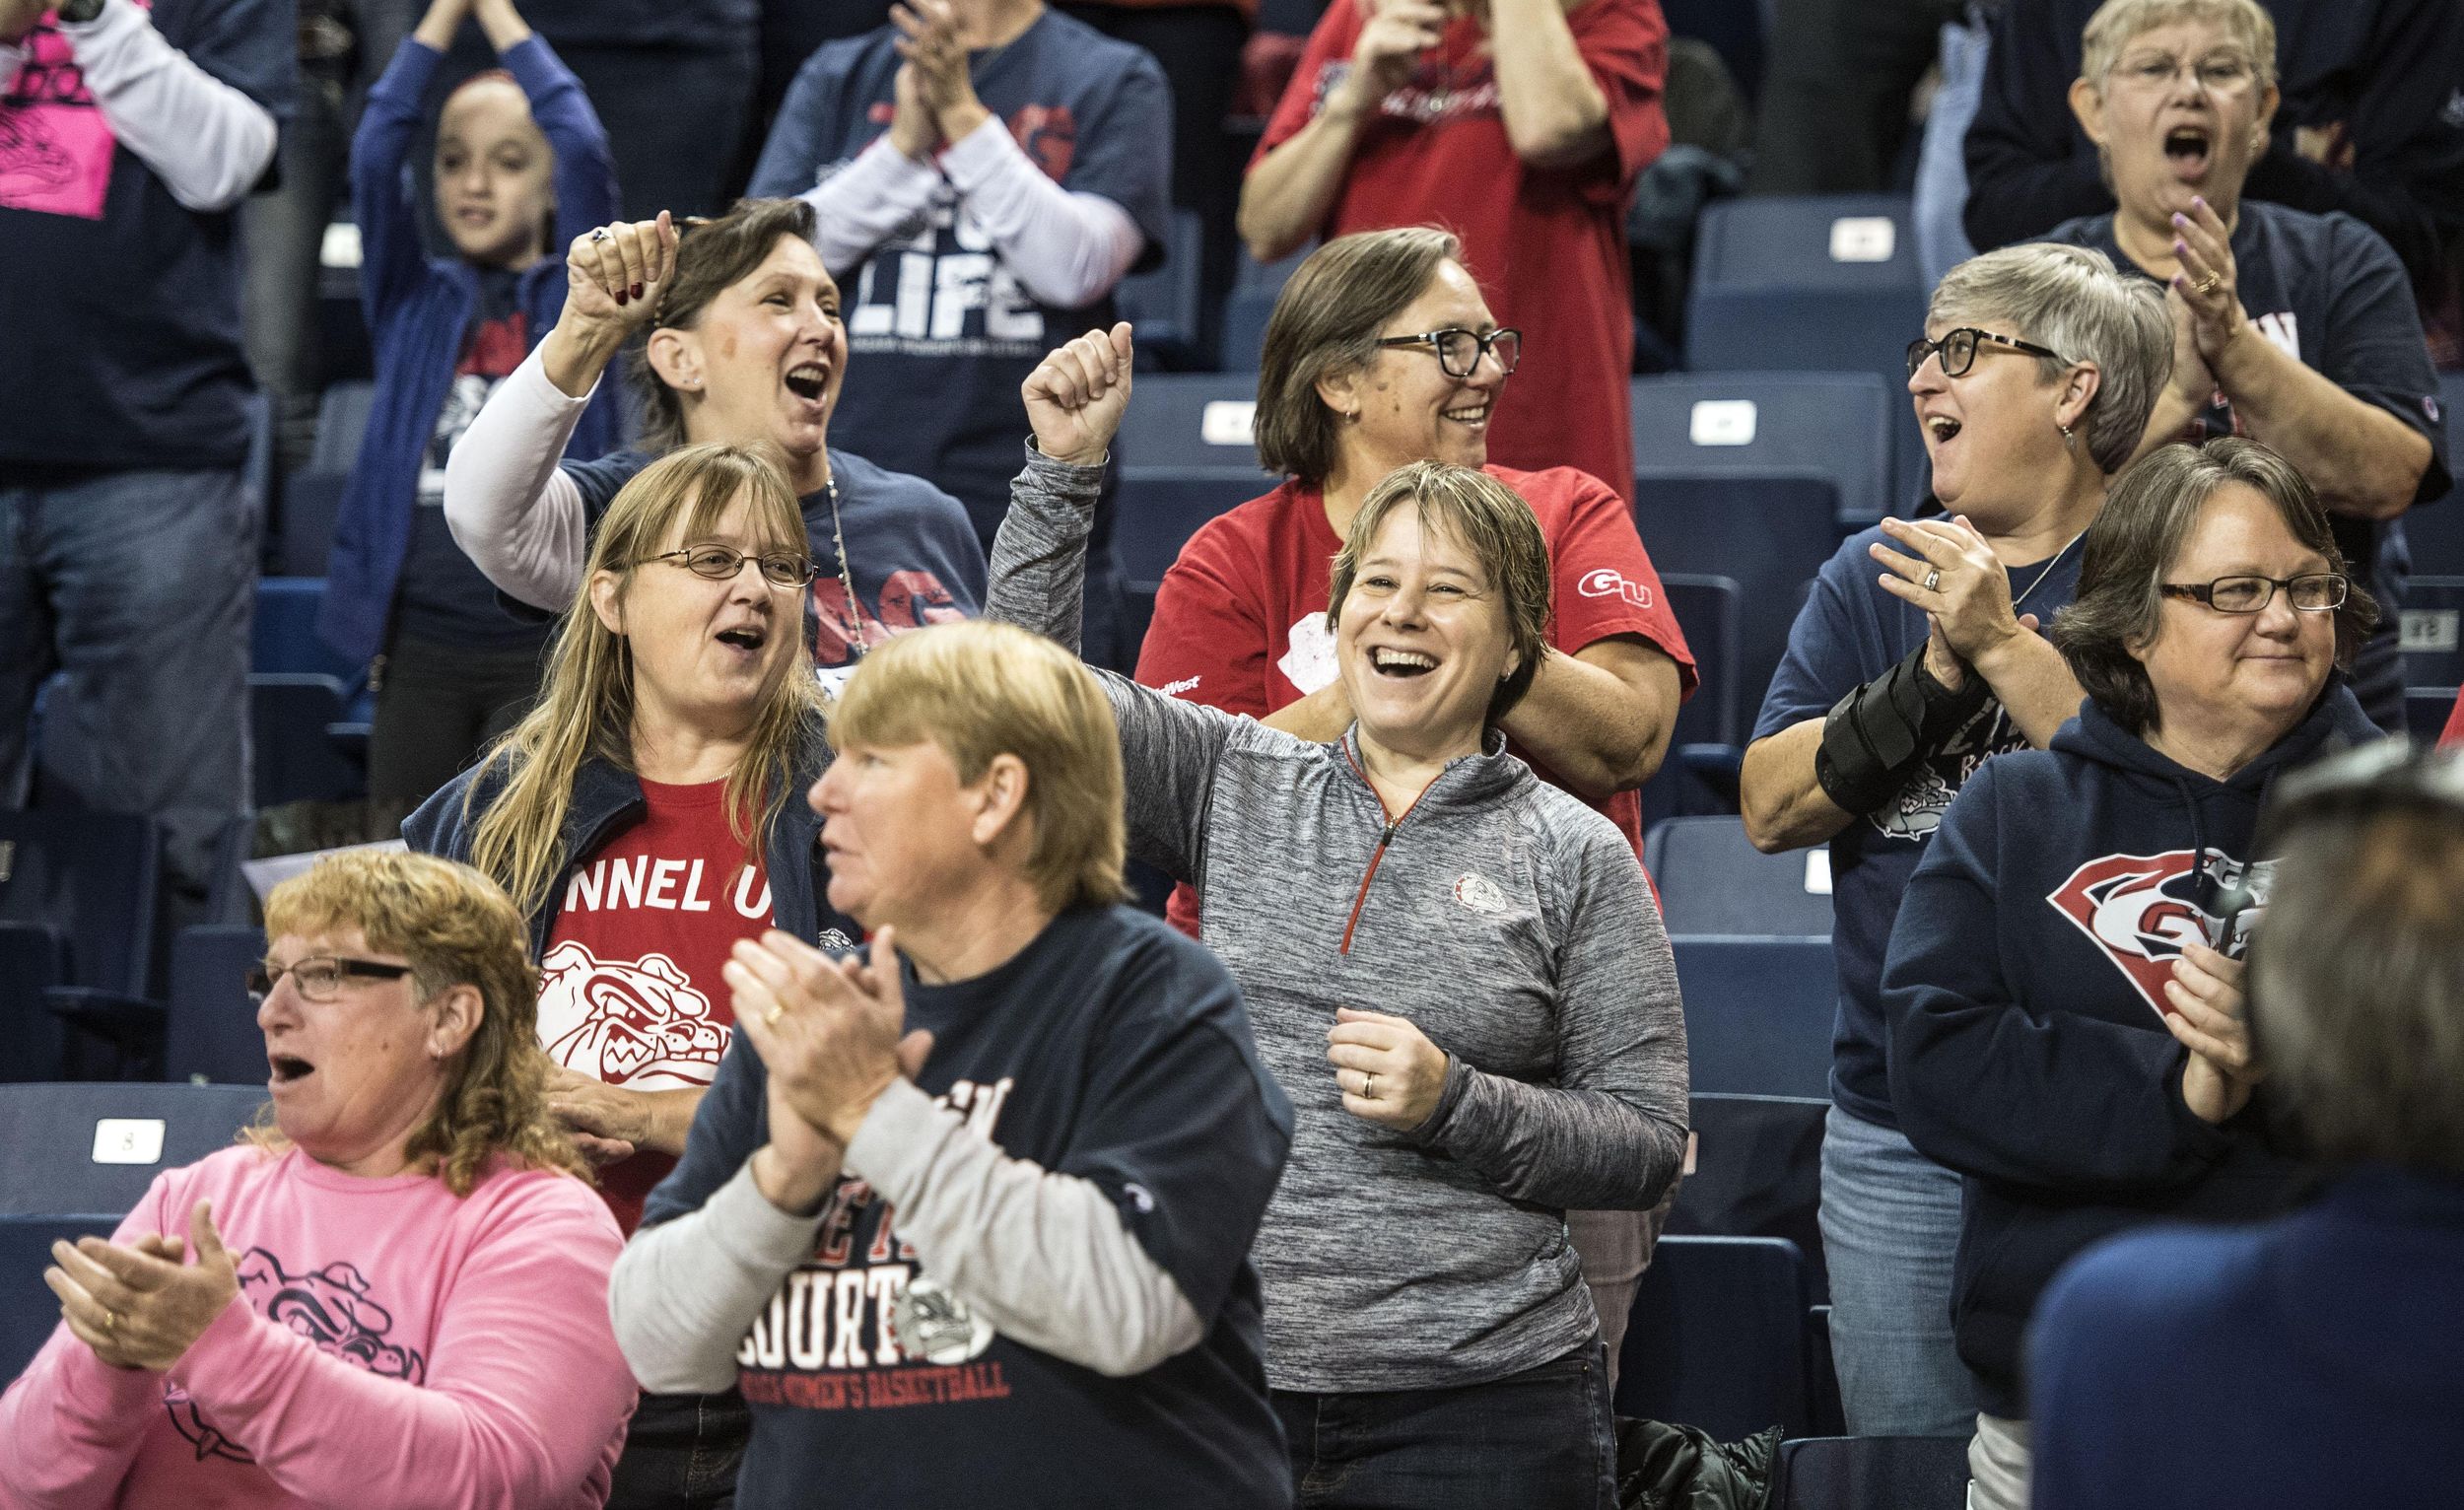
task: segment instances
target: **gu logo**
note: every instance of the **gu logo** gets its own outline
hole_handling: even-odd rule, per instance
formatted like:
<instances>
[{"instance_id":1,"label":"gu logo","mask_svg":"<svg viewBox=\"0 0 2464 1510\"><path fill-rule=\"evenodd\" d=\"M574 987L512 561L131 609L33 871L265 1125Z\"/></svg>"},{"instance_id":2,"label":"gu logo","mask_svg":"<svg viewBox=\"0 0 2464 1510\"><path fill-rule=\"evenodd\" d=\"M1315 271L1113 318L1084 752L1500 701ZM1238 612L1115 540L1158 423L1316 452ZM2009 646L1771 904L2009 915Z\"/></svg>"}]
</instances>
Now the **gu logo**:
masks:
<instances>
[{"instance_id":1,"label":"gu logo","mask_svg":"<svg viewBox=\"0 0 2464 1510\"><path fill-rule=\"evenodd\" d=\"M2222 921L2197 904L2198 878L2193 873L2194 851L2178 850L2150 857L2114 855L2086 862L2046 899L2051 905L2083 932L2120 969L2141 996L2160 1015L2171 1011L2162 988L2185 944L2193 942L2214 946L2222 931ZM2219 890L2247 882L2259 905L2265 905L2273 861L2252 866L2211 852L2205 872ZM2241 953L2238 941L2230 952Z\"/></svg>"}]
</instances>

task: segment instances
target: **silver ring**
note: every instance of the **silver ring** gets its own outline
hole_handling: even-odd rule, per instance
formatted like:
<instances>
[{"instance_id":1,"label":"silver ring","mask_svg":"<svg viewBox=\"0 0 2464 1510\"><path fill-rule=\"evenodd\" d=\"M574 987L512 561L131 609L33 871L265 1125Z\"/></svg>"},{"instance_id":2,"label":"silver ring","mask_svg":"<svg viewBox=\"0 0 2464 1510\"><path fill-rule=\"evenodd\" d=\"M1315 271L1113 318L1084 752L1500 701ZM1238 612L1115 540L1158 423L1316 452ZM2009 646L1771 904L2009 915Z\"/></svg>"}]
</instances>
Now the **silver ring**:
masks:
<instances>
[{"instance_id":1,"label":"silver ring","mask_svg":"<svg viewBox=\"0 0 2464 1510\"><path fill-rule=\"evenodd\" d=\"M1925 590L1932 591L1938 588L1941 577L1941 573L1939 569L1930 570L1922 584Z\"/></svg>"},{"instance_id":2,"label":"silver ring","mask_svg":"<svg viewBox=\"0 0 2464 1510\"><path fill-rule=\"evenodd\" d=\"M1374 1100L1374 1073L1364 1071L1364 1081L1360 1097L1365 1100Z\"/></svg>"},{"instance_id":3,"label":"silver ring","mask_svg":"<svg viewBox=\"0 0 2464 1510\"><path fill-rule=\"evenodd\" d=\"M609 239L610 234L605 227L594 229L588 240L593 243L603 242Z\"/></svg>"}]
</instances>

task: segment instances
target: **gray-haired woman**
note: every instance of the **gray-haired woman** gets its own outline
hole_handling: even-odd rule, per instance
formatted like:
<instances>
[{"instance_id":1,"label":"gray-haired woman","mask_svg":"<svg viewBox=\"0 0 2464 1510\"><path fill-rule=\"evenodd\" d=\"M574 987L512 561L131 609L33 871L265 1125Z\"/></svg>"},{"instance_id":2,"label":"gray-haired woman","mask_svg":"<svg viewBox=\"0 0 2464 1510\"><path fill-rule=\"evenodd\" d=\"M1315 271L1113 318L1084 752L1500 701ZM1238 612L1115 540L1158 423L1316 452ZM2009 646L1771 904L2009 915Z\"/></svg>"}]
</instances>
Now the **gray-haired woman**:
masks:
<instances>
[{"instance_id":1,"label":"gray-haired woman","mask_svg":"<svg viewBox=\"0 0 2464 1510\"><path fill-rule=\"evenodd\" d=\"M2079 540L2102 508L2109 478L2134 452L2168 366L2169 340L2161 300L2098 253L2036 243L2000 249L1955 266L1934 293L1923 337L1909 346L1909 388L1944 516L1883 522L1849 539L1818 577L1768 693L1743 768L1743 810L1749 837L1765 851L1830 844L1840 999L1820 1212L1833 1300L1831 1330L1848 1424L1858 1434L1953 1434L1968 1429L1974 1387L1952 1348L1948 1307L1960 1207L1957 1179L1918 1155L1898 1132L1884 1058L1879 977L1902 890L1956 790L1992 755L2046 744L2083 696L2061 656L2033 628L2070 599L2079 576Z\"/></svg>"}]
</instances>

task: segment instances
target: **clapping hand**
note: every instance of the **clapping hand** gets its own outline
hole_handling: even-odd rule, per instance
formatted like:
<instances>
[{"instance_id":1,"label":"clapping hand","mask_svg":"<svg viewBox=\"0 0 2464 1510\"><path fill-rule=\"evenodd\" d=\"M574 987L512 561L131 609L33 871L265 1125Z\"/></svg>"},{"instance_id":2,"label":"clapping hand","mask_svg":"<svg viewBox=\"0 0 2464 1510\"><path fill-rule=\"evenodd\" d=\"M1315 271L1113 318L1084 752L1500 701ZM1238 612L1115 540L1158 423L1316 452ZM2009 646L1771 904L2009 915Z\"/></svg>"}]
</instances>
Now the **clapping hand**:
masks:
<instances>
[{"instance_id":1,"label":"clapping hand","mask_svg":"<svg viewBox=\"0 0 2464 1510\"><path fill-rule=\"evenodd\" d=\"M582 234L570 244L568 256L569 288L565 309L566 317L631 332L650 320L662 293L674 276L679 237L668 212L661 211L654 221L611 224Z\"/></svg>"},{"instance_id":2,"label":"clapping hand","mask_svg":"<svg viewBox=\"0 0 2464 1510\"><path fill-rule=\"evenodd\" d=\"M897 1076L916 1073L930 1051L931 1035L923 1031L902 1036L905 1010L894 929L883 927L874 938L869 964L852 955L837 959L780 929L735 944L721 974L731 988L737 1030L747 1037L766 1068L778 1100L843 1152L879 1096Z\"/></svg>"},{"instance_id":3,"label":"clapping hand","mask_svg":"<svg viewBox=\"0 0 2464 1510\"><path fill-rule=\"evenodd\" d=\"M2226 346L2247 319L2238 300L2237 272L2227 230L2211 205L2202 197L2193 199L2191 214L2174 214L2174 250L2180 267L2170 282L2170 292L2182 299L2189 309L2198 351L2212 369Z\"/></svg>"},{"instance_id":4,"label":"clapping hand","mask_svg":"<svg viewBox=\"0 0 2464 1510\"><path fill-rule=\"evenodd\" d=\"M1354 1116L1398 1131L1409 1132L1423 1125L1438 1106L1449 1065L1448 1056L1425 1037L1414 1023L1398 1015L1338 1007L1336 1025L1330 1030L1328 1059L1334 1065L1343 1108Z\"/></svg>"},{"instance_id":5,"label":"clapping hand","mask_svg":"<svg viewBox=\"0 0 2464 1510\"><path fill-rule=\"evenodd\" d=\"M2246 997L2244 994L2245 963L2201 944L2186 944L2173 966L2173 978L2164 983L2165 995L2174 1010L2163 1015L2164 1026L2191 1052L2184 1068L2182 1090L2189 1109L2204 1121L2219 1125L2243 1109L2266 1071L2255 1061L2248 1033Z\"/></svg>"},{"instance_id":6,"label":"clapping hand","mask_svg":"<svg viewBox=\"0 0 2464 1510\"><path fill-rule=\"evenodd\" d=\"M1049 458L1076 465L1101 464L1121 422L1132 386L1133 327L1123 321L1107 332L1094 329L1051 352L1022 384L1022 394L1039 449Z\"/></svg>"},{"instance_id":7,"label":"clapping hand","mask_svg":"<svg viewBox=\"0 0 2464 1510\"><path fill-rule=\"evenodd\" d=\"M1446 7L1437 0L1379 0L1360 31L1351 59L1351 70L1342 87L1352 92L1353 106L1363 115L1373 112L1385 97L1410 80L1422 54L1439 45L1449 19Z\"/></svg>"},{"instance_id":8,"label":"clapping hand","mask_svg":"<svg viewBox=\"0 0 2464 1510\"><path fill-rule=\"evenodd\" d=\"M988 113L973 89L967 50L960 39L957 16L947 0L912 0L891 6L891 19L902 34L892 44L902 58L900 110L905 108L904 89L912 86L918 103L930 113L932 127L940 143L955 143L980 125ZM932 150L928 142L922 153L910 151L907 155L921 159ZM908 151L908 140L896 141L902 151ZM894 115L893 135L901 129Z\"/></svg>"},{"instance_id":9,"label":"clapping hand","mask_svg":"<svg viewBox=\"0 0 2464 1510\"><path fill-rule=\"evenodd\" d=\"M171 1367L219 1317L239 1293L235 1262L224 1247L212 1220L209 1202L200 1200L192 1209L186 1251L194 1255L194 1264L184 1264L180 1238L148 1236L129 1246L95 1237L53 1244L55 1266L44 1272L45 1281L61 1301L62 1316L72 1333L109 1366L165 1371Z\"/></svg>"},{"instance_id":10,"label":"clapping hand","mask_svg":"<svg viewBox=\"0 0 2464 1510\"><path fill-rule=\"evenodd\" d=\"M1903 551L1877 543L1868 548L1873 559L1889 570L1879 581L1885 590L1927 613L1930 619L1927 669L1947 690L1958 690L1970 666L2029 625L2015 616L2007 572L1979 531L1962 515L1950 519L1902 520L1885 517L1881 527Z\"/></svg>"}]
</instances>

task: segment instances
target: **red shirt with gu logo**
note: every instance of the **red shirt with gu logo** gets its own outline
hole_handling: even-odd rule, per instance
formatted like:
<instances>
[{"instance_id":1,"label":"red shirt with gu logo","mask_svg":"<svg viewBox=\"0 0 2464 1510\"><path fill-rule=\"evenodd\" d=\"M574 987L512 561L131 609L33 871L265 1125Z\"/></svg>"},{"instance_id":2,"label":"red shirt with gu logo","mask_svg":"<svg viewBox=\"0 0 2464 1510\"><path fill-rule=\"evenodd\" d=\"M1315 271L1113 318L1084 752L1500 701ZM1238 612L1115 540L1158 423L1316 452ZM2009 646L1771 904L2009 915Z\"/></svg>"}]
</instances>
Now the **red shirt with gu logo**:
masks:
<instances>
[{"instance_id":1,"label":"red shirt with gu logo","mask_svg":"<svg viewBox=\"0 0 2464 1510\"><path fill-rule=\"evenodd\" d=\"M541 1044L557 1064L616 1087L653 1092L710 1085L733 1032L730 995L719 974L734 941L758 936L771 926L772 898L760 856L728 830L723 781L678 787L643 780L647 814L572 872L543 958L538 1019ZM670 1154L644 1152L600 1170L601 1191L627 1235L639 1224L644 1199L675 1162Z\"/></svg>"}]
</instances>

